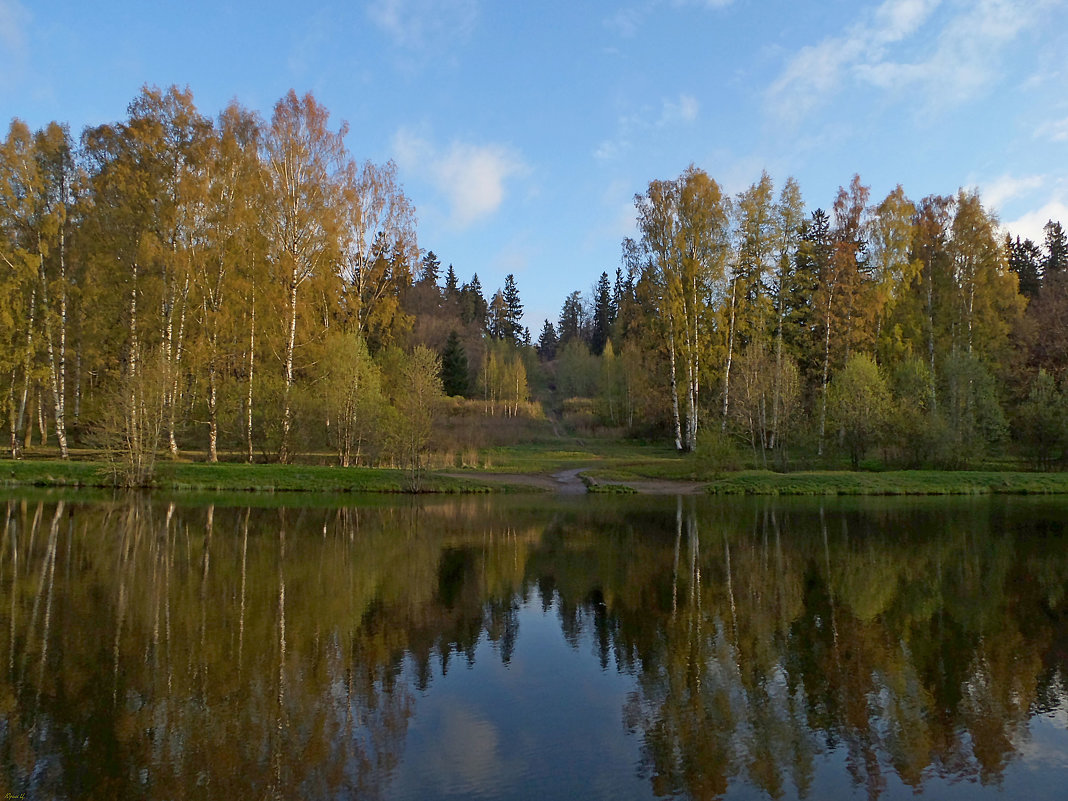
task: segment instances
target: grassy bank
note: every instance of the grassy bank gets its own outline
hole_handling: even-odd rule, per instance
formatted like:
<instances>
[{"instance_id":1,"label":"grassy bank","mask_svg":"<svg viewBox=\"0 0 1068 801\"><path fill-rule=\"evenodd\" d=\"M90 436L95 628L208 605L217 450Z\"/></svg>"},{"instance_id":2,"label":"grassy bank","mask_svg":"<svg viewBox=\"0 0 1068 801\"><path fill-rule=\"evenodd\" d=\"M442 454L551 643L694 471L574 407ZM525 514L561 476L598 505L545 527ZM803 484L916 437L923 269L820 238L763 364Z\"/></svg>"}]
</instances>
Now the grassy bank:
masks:
<instances>
[{"instance_id":1,"label":"grassy bank","mask_svg":"<svg viewBox=\"0 0 1068 801\"><path fill-rule=\"evenodd\" d=\"M341 468L332 466L225 463L162 462L158 465L151 488L178 491L247 492L333 492L398 493L411 491L409 477L405 471L373 468ZM116 485L107 466L99 461L21 460L0 462L0 486L72 487L107 488ZM479 481L476 473L469 478L452 478L431 473L423 477L419 487L419 492L442 493L472 493L509 491L510 486Z\"/></svg>"},{"instance_id":2,"label":"grassy bank","mask_svg":"<svg viewBox=\"0 0 1068 801\"><path fill-rule=\"evenodd\" d=\"M974 495L997 494L1068 494L1068 473L1041 473L990 471L958 471L806 472L783 474L761 471L749 471L729 475L710 481L706 489L710 494L727 495L745 494L752 495Z\"/></svg>"},{"instance_id":3,"label":"grassy bank","mask_svg":"<svg viewBox=\"0 0 1068 801\"><path fill-rule=\"evenodd\" d=\"M493 482L480 477L490 474L529 474L547 476L562 470L583 468L591 492L634 492L614 482L635 483L685 481L704 483L708 493L720 495L967 495L994 494L1068 494L1068 473L1044 473L1009 471L808 471L789 473L750 471L714 474L703 469L693 457L681 457L659 446L594 443L569 450L533 445L487 449L481 469L464 469L461 477L431 472L424 476L418 491L432 493L531 492L531 486L509 485L506 475ZM409 476L402 470L372 468L347 468L310 464L295 465L160 461L151 487L162 491L216 493L220 492L399 493L410 492ZM105 463L95 460L28 459L19 461L0 461L0 487L109 488L116 486Z\"/></svg>"}]
</instances>

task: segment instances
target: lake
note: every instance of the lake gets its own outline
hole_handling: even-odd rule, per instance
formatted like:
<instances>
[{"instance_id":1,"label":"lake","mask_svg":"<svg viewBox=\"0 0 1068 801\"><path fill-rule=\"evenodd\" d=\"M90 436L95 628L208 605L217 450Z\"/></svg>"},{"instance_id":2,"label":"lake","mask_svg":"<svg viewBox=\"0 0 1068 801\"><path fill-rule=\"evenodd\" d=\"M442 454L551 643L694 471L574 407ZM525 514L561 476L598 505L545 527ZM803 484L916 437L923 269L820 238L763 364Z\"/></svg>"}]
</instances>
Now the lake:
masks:
<instances>
[{"instance_id":1,"label":"lake","mask_svg":"<svg viewBox=\"0 0 1068 801\"><path fill-rule=\"evenodd\" d=\"M797 798L1062 799L1068 784L1068 500L1032 498L750 499L525 496L440 498L316 497L236 496L219 499L8 492L0 498L0 790L32 799L506 799Z\"/></svg>"}]
</instances>

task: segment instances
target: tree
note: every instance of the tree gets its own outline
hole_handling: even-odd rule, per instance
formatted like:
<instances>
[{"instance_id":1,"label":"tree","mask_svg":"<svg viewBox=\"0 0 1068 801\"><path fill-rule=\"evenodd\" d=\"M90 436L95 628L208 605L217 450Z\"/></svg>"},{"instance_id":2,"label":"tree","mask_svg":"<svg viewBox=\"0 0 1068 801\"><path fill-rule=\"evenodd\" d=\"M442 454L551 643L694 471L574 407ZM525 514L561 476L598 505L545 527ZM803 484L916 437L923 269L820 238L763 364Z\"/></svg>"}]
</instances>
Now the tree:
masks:
<instances>
[{"instance_id":1,"label":"tree","mask_svg":"<svg viewBox=\"0 0 1068 801\"><path fill-rule=\"evenodd\" d=\"M286 320L288 329L283 358L284 384L281 439L278 458L284 463L292 458L290 431L292 423L291 393L295 377L299 289L312 279L330 276L341 255L338 237L342 212L342 187L338 177L345 157L344 136L348 128L343 123L335 133L328 129L329 112L308 93L301 99L291 90L276 105L263 145L263 158L269 201L264 217L272 247L271 257L287 292ZM345 188L349 201L346 208L352 214L358 206L359 191L354 171L350 168L346 174ZM366 238L350 237L347 252L358 256L354 266L357 271L365 266ZM366 232L368 224L362 223L357 230Z\"/></svg>"},{"instance_id":2,"label":"tree","mask_svg":"<svg viewBox=\"0 0 1068 801\"><path fill-rule=\"evenodd\" d=\"M860 460L869 448L879 443L884 433L890 406L890 394L885 380L878 366L870 356L864 353L851 356L840 373L835 376L829 392L829 409L831 418L840 429L854 469L858 467Z\"/></svg>"},{"instance_id":3,"label":"tree","mask_svg":"<svg viewBox=\"0 0 1068 801\"><path fill-rule=\"evenodd\" d=\"M691 165L676 181L652 181L646 193L636 197L645 279L668 353L672 415L677 451L692 451L696 446L699 419L702 354L706 346L707 311L712 288L723 276L729 248L727 206L718 185L707 174ZM680 376L684 387L679 389Z\"/></svg>"},{"instance_id":4,"label":"tree","mask_svg":"<svg viewBox=\"0 0 1068 801\"><path fill-rule=\"evenodd\" d=\"M550 361L555 358L558 346L558 339L556 331L552 323L547 318L544 322L542 331L540 335L537 347L539 358L543 361Z\"/></svg>"},{"instance_id":5,"label":"tree","mask_svg":"<svg viewBox=\"0 0 1068 801\"><path fill-rule=\"evenodd\" d=\"M1023 441L1031 448L1040 468L1049 468L1055 454L1059 452L1063 460L1068 439L1068 406L1062 390L1057 389L1055 378L1044 370L1039 370L1033 381L1027 399L1019 409L1019 425Z\"/></svg>"},{"instance_id":6,"label":"tree","mask_svg":"<svg viewBox=\"0 0 1068 801\"><path fill-rule=\"evenodd\" d=\"M822 455L825 435L829 384L832 356L832 343L844 345L845 359L849 358L851 341L854 335L854 301L860 289L865 254L864 227L864 215L870 189L860 183L859 175L855 175L848 190L840 186L834 205L834 226L831 232L831 244L830 253L818 286L818 313L824 339L821 387L821 399L818 452Z\"/></svg>"},{"instance_id":7,"label":"tree","mask_svg":"<svg viewBox=\"0 0 1068 801\"><path fill-rule=\"evenodd\" d=\"M566 297L562 307L556 330L561 347L574 340L585 340L587 325L587 313L585 304L579 291L573 291Z\"/></svg>"},{"instance_id":8,"label":"tree","mask_svg":"<svg viewBox=\"0 0 1068 801\"><path fill-rule=\"evenodd\" d=\"M456 301L459 297L458 283L456 273L452 264L449 265L446 275L446 279L444 289L444 295L446 299Z\"/></svg>"},{"instance_id":9,"label":"tree","mask_svg":"<svg viewBox=\"0 0 1068 801\"><path fill-rule=\"evenodd\" d=\"M1049 220L1044 227L1044 243L1046 255L1043 265L1043 275L1047 276L1068 271L1068 239L1060 222Z\"/></svg>"},{"instance_id":10,"label":"tree","mask_svg":"<svg viewBox=\"0 0 1068 801\"><path fill-rule=\"evenodd\" d=\"M877 353L885 360L900 353L903 348L899 331L892 324L896 304L913 289L922 268L922 261L912 258L916 210L915 206L905 195L899 184L875 209L871 221L868 242L868 268L870 272L870 301L865 309L872 317L868 323L874 330L873 344Z\"/></svg>"},{"instance_id":11,"label":"tree","mask_svg":"<svg viewBox=\"0 0 1068 801\"><path fill-rule=\"evenodd\" d=\"M194 290L200 319L197 334L201 365L207 381L208 453L211 463L218 460L220 400L228 365L234 354L245 352L246 357L241 360L245 374L244 410L246 457L251 462L253 455L253 380L255 373L257 345L257 272L266 249L259 231L259 216L262 205L262 180L257 150L262 130L259 118L234 102L221 113L211 155L205 242L202 256L194 262ZM259 290L261 297L271 283L260 279Z\"/></svg>"},{"instance_id":12,"label":"tree","mask_svg":"<svg viewBox=\"0 0 1068 801\"><path fill-rule=\"evenodd\" d=\"M992 373L976 354L964 351L949 355L943 362L941 379L943 403L939 406L946 421L948 439L939 458L944 464L957 467L964 466L985 454L988 449L1002 441L1007 432L1007 426Z\"/></svg>"},{"instance_id":13,"label":"tree","mask_svg":"<svg viewBox=\"0 0 1068 801\"><path fill-rule=\"evenodd\" d=\"M603 271L594 292L594 305L591 338L591 352L595 355L601 355L610 336L615 317L612 292L607 273Z\"/></svg>"},{"instance_id":14,"label":"tree","mask_svg":"<svg viewBox=\"0 0 1068 801\"><path fill-rule=\"evenodd\" d=\"M420 281L437 286L441 266L440 261L431 249L423 256L421 270Z\"/></svg>"},{"instance_id":15,"label":"tree","mask_svg":"<svg viewBox=\"0 0 1068 801\"><path fill-rule=\"evenodd\" d=\"M1008 354L1009 335L1023 311L1026 301L1019 295L1016 275L1008 269L1005 253L996 232L997 220L983 208L978 194L961 191L958 195L947 250L952 265L953 303L950 321L951 347L956 352L973 353L996 364L1004 360Z\"/></svg>"},{"instance_id":16,"label":"tree","mask_svg":"<svg viewBox=\"0 0 1068 801\"><path fill-rule=\"evenodd\" d=\"M461 321L466 325L474 324L479 331L484 330L487 324L488 305L482 293L481 284L476 272L471 281L462 286L459 297Z\"/></svg>"},{"instance_id":17,"label":"tree","mask_svg":"<svg viewBox=\"0 0 1068 801\"><path fill-rule=\"evenodd\" d=\"M364 445L373 442L380 427L384 401L381 391L379 370L371 358L363 338L357 333L334 332L327 337L321 369L321 396L325 405L327 421L340 466L360 465Z\"/></svg>"},{"instance_id":18,"label":"tree","mask_svg":"<svg viewBox=\"0 0 1068 801\"><path fill-rule=\"evenodd\" d=\"M413 491L418 491L426 465L426 456L443 395L441 380L441 366L437 355L424 346L418 346L409 354L404 354L400 361L398 373L392 380L392 397L393 419L388 433L394 452L408 473L409 485Z\"/></svg>"},{"instance_id":19,"label":"tree","mask_svg":"<svg viewBox=\"0 0 1068 801\"><path fill-rule=\"evenodd\" d=\"M519 291L513 274L508 274L506 278L502 296L505 306L503 338L511 340L515 344L521 344L523 333L522 319L523 315L523 305L521 301Z\"/></svg>"},{"instance_id":20,"label":"tree","mask_svg":"<svg viewBox=\"0 0 1068 801\"><path fill-rule=\"evenodd\" d=\"M468 393L469 381L469 368L467 355L459 336L456 331L451 330L441 357L441 376L444 393L448 396L464 396Z\"/></svg>"},{"instance_id":21,"label":"tree","mask_svg":"<svg viewBox=\"0 0 1068 801\"><path fill-rule=\"evenodd\" d=\"M1020 237L1013 238L1006 236L1005 247L1008 254L1008 267L1017 275L1020 293L1031 299L1037 297L1042 284L1043 257L1040 249L1031 239L1025 239L1021 242Z\"/></svg>"},{"instance_id":22,"label":"tree","mask_svg":"<svg viewBox=\"0 0 1068 801\"><path fill-rule=\"evenodd\" d=\"M391 161L381 165L368 161L359 165L349 159L338 176L343 204L343 228L339 231L342 251L340 274L345 286L345 300L348 313L356 318L359 328L373 352L392 342L397 330L406 330L410 324L400 308L400 294L412 284L413 273L419 260L414 210L399 182L396 165ZM434 273L436 281L436 266L424 262L423 267Z\"/></svg>"}]
</instances>

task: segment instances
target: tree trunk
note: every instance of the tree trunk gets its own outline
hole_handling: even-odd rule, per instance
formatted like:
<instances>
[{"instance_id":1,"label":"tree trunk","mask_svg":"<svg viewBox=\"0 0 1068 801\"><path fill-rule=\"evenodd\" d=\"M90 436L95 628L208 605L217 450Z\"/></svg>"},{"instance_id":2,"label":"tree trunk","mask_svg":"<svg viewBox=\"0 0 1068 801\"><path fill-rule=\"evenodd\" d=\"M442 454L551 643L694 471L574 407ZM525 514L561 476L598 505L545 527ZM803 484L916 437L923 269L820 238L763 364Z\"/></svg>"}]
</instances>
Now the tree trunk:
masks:
<instances>
[{"instance_id":1,"label":"tree trunk","mask_svg":"<svg viewBox=\"0 0 1068 801\"><path fill-rule=\"evenodd\" d=\"M251 464L254 458L253 447L253 385L255 358L256 332L256 304L255 285L253 281L250 309L250 337L246 416L247 456L247 461Z\"/></svg>"},{"instance_id":2,"label":"tree trunk","mask_svg":"<svg viewBox=\"0 0 1068 801\"><path fill-rule=\"evenodd\" d=\"M676 355L675 346L674 325L672 320L669 324L671 330L669 337L669 353L670 379L673 419L675 442L676 450L680 453L683 449L679 410L676 367Z\"/></svg>"},{"instance_id":3,"label":"tree trunk","mask_svg":"<svg viewBox=\"0 0 1068 801\"><path fill-rule=\"evenodd\" d=\"M725 367L721 430L725 432L727 423L729 408L729 399L730 377L733 354L733 347L735 332L736 308L736 296L737 278L732 278L731 283L731 293L730 314L728 330L728 347L727 358Z\"/></svg>"},{"instance_id":4,"label":"tree trunk","mask_svg":"<svg viewBox=\"0 0 1068 801\"><path fill-rule=\"evenodd\" d=\"M291 389L293 382L293 370L296 326L298 281L295 271L290 280L290 304L289 331L287 341L285 360L285 384L283 405L282 435L279 453L279 462L288 463L291 458L289 440L292 414L291 405Z\"/></svg>"},{"instance_id":5,"label":"tree trunk","mask_svg":"<svg viewBox=\"0 0 1068 801\"><path fill-rule=\"evenodd\" d=\"M55 346L47 290L47 278L44 267L44 257L41 253L39 264L39 277L41 286L42 308L49 365L49 376L52 394L57 438L60 449L61 457L65 459L69 458L64 420L65 410L65 358L66 296L65 289L61 289L60 302L60 338L57 364L57 350ZM63 240L61 235L60 246L60 279L62 283L65 270L63 266Z\"/></svg>"}]
</instances>

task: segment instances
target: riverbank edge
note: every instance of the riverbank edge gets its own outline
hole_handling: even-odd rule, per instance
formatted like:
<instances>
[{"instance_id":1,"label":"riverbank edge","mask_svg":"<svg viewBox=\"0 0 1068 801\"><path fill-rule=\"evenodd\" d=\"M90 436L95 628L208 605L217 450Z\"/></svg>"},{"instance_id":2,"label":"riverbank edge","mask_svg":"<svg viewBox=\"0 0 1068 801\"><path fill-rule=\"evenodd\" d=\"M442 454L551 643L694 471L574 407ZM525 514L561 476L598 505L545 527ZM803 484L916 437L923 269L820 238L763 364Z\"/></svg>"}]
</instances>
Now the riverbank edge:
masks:
<instances>
[{"instance_id":1,"label":"riverbank edge","mask_svg":"<svg viewBox=\"0 0 1068 801\"><path fill-rule=\"evenodd\" d=\"M781 474L761 471L752 471L722 476L706 483L705 492L715 495L770 495L774 496L859 495L883 496L992 495L1068 495L1068 473L1053 473L1002 471L940 471L906 470L881 472L817 471Z\"/></svg>"},{"instance_id":2,"label":"riverbank edge","mask_svg":"<svg viewBox=\"0 0 1068 801\"><path fill-rule=\"evenodd\" d=\"M556 476L539 473L503 475L480 470L426 472L414 488L409 474L402 470L374 468L343 468L335 466L184 462L161 463L149 489L182 492L457 494L551 492ZM714 495L763 495L772 496L835 495L988 495L992 494L1049 495L1068 494L1068 474L1006 471L913 471L874 472L824 471L777 473L766 471L745 471L686 482L695 490ZM99 488L109 489L117 486L105 463L96 461L26 460L0 462L0 487ZM597 477L597 467L586 468L577 476L592 493L664 494L665 489L657 485L679 483L652 476L640 477L640 466L630 465L633 480Z\"/></svg>"}]
</instances>

